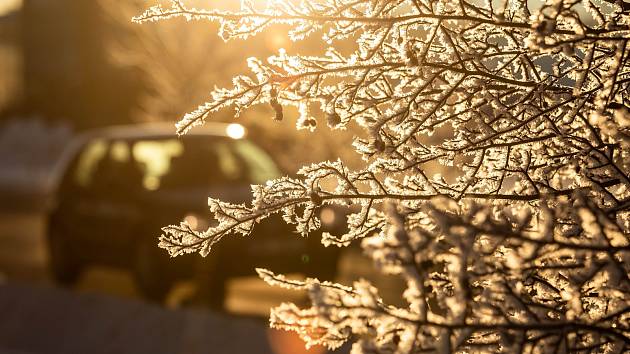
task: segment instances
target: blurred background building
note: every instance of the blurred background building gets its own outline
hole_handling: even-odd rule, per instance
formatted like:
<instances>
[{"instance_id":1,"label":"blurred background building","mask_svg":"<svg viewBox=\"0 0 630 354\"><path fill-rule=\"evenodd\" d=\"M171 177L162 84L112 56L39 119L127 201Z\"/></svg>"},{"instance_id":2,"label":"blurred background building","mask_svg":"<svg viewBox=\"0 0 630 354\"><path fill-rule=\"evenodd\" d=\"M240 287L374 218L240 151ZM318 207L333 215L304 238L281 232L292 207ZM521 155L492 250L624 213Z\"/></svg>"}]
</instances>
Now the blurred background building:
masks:
<instances>
[{"instance_id":1,"label":"blurred background building","mask_svg":"<svg viewBox=\"0 0 630 354\"><path fill-rule=\"evenodd\" d=\"M68 129L76 131L108 125L146 121L175 121L204 101L214 86L229 86L233 76L247 71L246 58L253 56L263 58L276 53L281 48L287 48L302 54L310 54L320 46L320 39L316 37L298 44L289 41L285 27L272 28L258 35L256 41L236 41L225 43L217 36L218 25L206 22L189 22L179 19L139 25L132 23L131 18L159 0L149 2L134 0L115 1L31 0L1 0L0 5L0 130L19 121L35 119L45 126L61 124ZM357 131L338 132L331 138L323 116L315 133L294 130L297 112L287 110L285 123L275 124L269 119L273 114L271 108L263 106L250 111L239 122L250 130L250 138L270 150L284 151L278 162L288 170L295 170L305 163L337 158L340 144L348 142ZM231 112L227 111L213 115L212 120L232 121ZM199 0L188 0L186 4L203 6ZM239 3L218 4L232 8Z\"/></svg>"},{"instance_id":2,"label":"blurred background building","mask_svg":"<svg viewBox=\"0 0 630 354\"><path fill-rule=\"evenodd\" d=\"M1 20L2 59L11 61L10 66L3 65L2 86L1 115L4 120L12 116L38 116L47 121L63 120L78 128L82 128L130 121L130 110L139 92L137 74L131 69L113 65L107 54L104 36L106 26L98 2L63 0L5 0L5 11Z\"/></svg>"}]
</instances>

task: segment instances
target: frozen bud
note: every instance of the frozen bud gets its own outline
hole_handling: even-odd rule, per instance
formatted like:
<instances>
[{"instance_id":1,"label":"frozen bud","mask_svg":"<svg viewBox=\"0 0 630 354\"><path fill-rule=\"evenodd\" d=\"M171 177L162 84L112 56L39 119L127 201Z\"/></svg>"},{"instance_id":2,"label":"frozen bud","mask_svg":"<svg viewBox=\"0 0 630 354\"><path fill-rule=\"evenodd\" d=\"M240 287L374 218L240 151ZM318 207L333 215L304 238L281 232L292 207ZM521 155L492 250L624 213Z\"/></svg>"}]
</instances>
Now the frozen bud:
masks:
<instances>
[{"instance_id":1,"label":"frozen bud","mask_svg":"<svg viewBox=\"0 0 630 354\"><path fill-rule=\"evenodd\" d=\"M607 108L612 109L619 109L626 108L623 104L616 102L610 102L607 106Z\"/></svg>"},{"instance_id":2,"label":"frozen bud","mask_svg":"<svg viewBox=\"0 0 630 354\"><path fill-rule=\"evenodd\" d=\"M226 42L230 39L230 35L229 32L224 29L222 29L219 31L219 35L224 42Z\"/></svg>"},{"instance_id":3,"label":"frozen bud","mask_svg":"<svg viewBox=\"0 0 630 354\"><path fill-rule=\"evenodd\" d=\"M334 128L338 126L341 122L341 118L335 111L326 114L327 124L330 128Z\"/></svg>"},{"instance_id":4,"label":"frozen bud","mask_svg":"<svg viewBox=\"0 0 630 354\"><path fill-rule=\"evenodd\" d=\"M309 197L312 203L316 205L321 205L322 199L318 192L318 190L319 189L315 188L310 191Z\"/></svg>"},{"instance_id":5,"label":"frozen bud","mask_svg":"<svg viewBox=\"0 0 630 354\"><path fill-rule=\"evenodd\" d=\"M555 30L556 26L556 25L555 21L544 19L545 20L541 20L538 24L536 24L534 29L540 34L542 35L546 35L550 34Z\"/></svg>"},{"instance_id":6,"label":"frozen bud","mask_svg":"<svg viewBox=\"0 0 630 354\"><path fill-rule=\"evenodd\" d=\"M409 238L407 233L405 229L401 227L399 228L395 228L394 232L392 234L393 238L394 237L398 244L405 244L408 242Z\"/></svg>"},{"instance_id":7,"label":"frozen bud","mask_svg":"<svg viewBox=\"0 0 630 354\"><path fill-rule=\"evenodd\" d=\"M405 55L407 59L407 65L410 66L418 66L419 64L418 58L417 57L412 47L411 46L407 46L405 51Z\"/></svg>"},{"instance_id":8,"label":"frozen bud","mask_svg":"<svg viewBox=\"0 0 630 354\"><path fill-rule=\"evenodd\" d=\"M564 44L563 46L562 44L562 51L564 55L569 56L573 56L575 53L574 48L572 45L568 44Z\"/></svg>"},{"instance_id":9,"label":"frozen bud","mask_svg":"<svg viewBox=\"0 0 630 354\"><path fill-rule=\"evenodd\" d=\"M375 151L380 152L384 152L386 147L384 142L379 138L377 138L372 142L372 146Z\"/></svg>"},{"instance_id":10,"label":"frozen bud","mask_svg":"<svg viewBox=\"0 0 630 354\"><path fill-rule=\"evenodd\" d=\"M283 109L281 105L276 101L272 101L271 104L271 105L275 112L274 120L277 121L282 121L283 119Z\"/></svg>"}]
</instances>

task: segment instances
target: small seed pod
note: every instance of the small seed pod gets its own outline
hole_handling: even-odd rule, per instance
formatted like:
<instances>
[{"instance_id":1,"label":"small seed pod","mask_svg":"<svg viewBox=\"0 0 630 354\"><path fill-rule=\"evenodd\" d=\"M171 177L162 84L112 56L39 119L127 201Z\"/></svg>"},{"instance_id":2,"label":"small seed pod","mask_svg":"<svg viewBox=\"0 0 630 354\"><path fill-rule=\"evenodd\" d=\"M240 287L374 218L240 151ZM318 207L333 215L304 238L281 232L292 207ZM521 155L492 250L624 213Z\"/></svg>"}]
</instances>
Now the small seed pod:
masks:
<instances>
[{"instance_id":1,"label":"small seed pod","mask_svg":"<svg viewBox=\"0 0 630 354\"><path fill-rule=\"evenodd\" d=\"M418 58L417 58L416 54L411 45L407 45L405 49L405 55L407 58L407 65L410 66L418 66L419 64Z\"/></svg>"},{"instance_id":2,"label":"small seed pod","mask_svg":"<svg viewBox=\"0 0 630 354\"><path fill-rule=\"evenodd\" d=\"M386 147L384 142L380 139L375 139L372 145L373 145L374 150L381 153L384 152Z\"/></svg>"},{"instance_id":3,"label":"small seed pod","mask_svg":"<svg viewBox=\"0 0 630 354\"><path fill-rule=\"evenodd\" d=\"M333 113L328 113L326 116L327 121L327 125L331 128L337 127L341 122L341 117L335 112L331 112Z\"/></svg>"},{"instance_id":4,"label":"small seed pod","mask_svg":"<svg viewBox=\"0 0 630 354\"><path fill-rule=\"evenodd\" d=\"M282 121L284 117L283 118L283 114L282 110L280 110L275 112L274 120L277 121Z\"/></svg>"},{"instance_id":5,"label":"small seed pod","mask_svg":"<svg viewBox=\"0 0 630 354\"><path fill-rule=\"evenodd\" d=\"M607 108L612 109L621 109L626 107L622 104L617 102L610 102L607 106Z\"/></svg>"},{"instance_id":6,"label":"small seed pod","mask_svg":"<svg viewBox=\"0 0 630 354\"><path fill-rule=\"evenodd\" d=\"M562 51L564 55L569 56L573 56L575 53L574 48L572 45L568 44L564 44L562 47Z\"/></svg>"},{"instance_id":7,"label":"small seed pod","mask_svg":"<svg viewBox=\"0 0 630 354\"><path fill-rule=\"evenodd\" d=\"M274 120L277 121L282 121L283 119L283 110L282 105L281 105L276 101L275 100L271 102L271 105L275 112L275 115Z\"/></svg>"},{"instance_id":8,"label":"small seed pod","mask_svg":"<svg viewBox=\"0 0 630 354\"><path fill-rule=\"evenodd\" d=\"M317 190L316 191L315 189L311 191L309 197L312 203L316 205L321 205L322 201L322 199Z\"/></svg>"},{"instance_id":9,"label":"small seed pod","mask_svg":"<svg viewBox=\"0 0 630 354\"><path fill-rule=\"evenodd\" d=\"M434 264L433 260L429 259L427 259L425 260L420 262L419 267L423 270L430 270L434 265Z\"/></svg>"}]
</instances>

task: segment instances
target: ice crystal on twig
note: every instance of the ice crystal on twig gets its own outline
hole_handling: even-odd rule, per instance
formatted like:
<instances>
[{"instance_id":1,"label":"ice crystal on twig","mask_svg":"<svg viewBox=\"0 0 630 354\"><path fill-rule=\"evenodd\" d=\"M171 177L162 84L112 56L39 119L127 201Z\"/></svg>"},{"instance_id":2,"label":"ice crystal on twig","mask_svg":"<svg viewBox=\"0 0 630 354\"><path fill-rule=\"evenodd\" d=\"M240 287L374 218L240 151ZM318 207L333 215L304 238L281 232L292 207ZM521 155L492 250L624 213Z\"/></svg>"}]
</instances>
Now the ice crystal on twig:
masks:
<instances>
[{"instance_id":1,"label":"ice crystal on twig","mask_svg":"<svg viewBox=\"0 0 630 354\"><path fill-rule=\"evenodd\" d=\"M238 114L257 104L271 105L277 121L285 116L284 106L298 107L298 129L319 129L315 112L323 112L326 124L338 130L356 122L366 132L350 143L366 164L354 171L338 160L303 167L298 178L282 178L253 187L252 205L233 205L212 200L210 206L219 224L201 233L184 225L166 227L160 244L173 255L197 251L206 256L214 243L231 234L248 235L257 222L277 212L303 236L321 227L315 210L324 205L351 206L345 235L322 234L324 245L344 246L358 241L382 272L405 278L407 308L385 305L372 285L360 280L351 288L310 278L299 283L260 269L259 274L271 284L309 291L313 306L304 310L287 303L272 311L271 326L296 331L310 345L321 344L333 348L354 339L353 353L491 352L572 353L619 353L630 350L630 59L630 8L626 1L554 0L537 4L521 0L491 1L355 0L275 1L266 3L243 1L239 11L198 10L174 0L169 8L153 7L134 19L139 22L176 17L220 22L223 39L248 39L272 24L288 24L293 41L318 34L326 43L319 56L301 56L282 51L266 60L248 59L251 75L235 77L230 88L215 88L206 103L184 117L176 127L181 135L219 110L230 107ZM348 38L357 43L348 55ZM441 176L431 169L441 165Z\"/></svg>"}]
</instances>

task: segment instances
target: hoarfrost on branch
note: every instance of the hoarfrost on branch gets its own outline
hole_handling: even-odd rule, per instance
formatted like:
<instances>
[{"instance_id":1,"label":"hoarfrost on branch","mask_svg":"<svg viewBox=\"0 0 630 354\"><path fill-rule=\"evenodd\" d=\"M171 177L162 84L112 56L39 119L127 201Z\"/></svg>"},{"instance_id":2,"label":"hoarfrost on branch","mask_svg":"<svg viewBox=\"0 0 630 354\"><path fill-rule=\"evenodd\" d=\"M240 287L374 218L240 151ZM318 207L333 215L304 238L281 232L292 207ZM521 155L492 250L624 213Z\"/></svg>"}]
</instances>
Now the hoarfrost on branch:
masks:
<instances>
[{"instance_id":1,"label":"hoarfrost on branch","mask_svg":"<svg viewBox=\"0 0 630 354\"><path fill-rule=\"evenodd\" d=\"M407 307L394 307L383 302L374 286L362 280L349 287L309 278L301 283L261 269L259 275L273 285L308 290L313 306L305 309L286 303L272 310L271 326L296 331L310 346L319 344L334 348L353 340L353 353L495 352L564 353L620 353L630 351L630 46L630 3L618 0L559 0L536 2L520 0L392 0L242 1L239 11L195 9L175 0L168 7L153 6L133 20L143 22L179 17L219 22L222 39L248 39L272 24L288 24L292 41L316 35L324 40L320 56L298 56L282 50L266 60L247 58L251 74L234 77L232 87L215 89L208 100L176 124L182 135L220 109L231 107L238 114L256 104L270 105L276 120L284 119L284 107L296 106L300 113L297 129L315 130L323 122L334 130L358 123L365 131L351 143L364 162L364 168L351 170L341 161L327 161L302 168L297 179L285 177L252 187L254 200L248 205L235 205L211 199L208 203L219 224L199 233L185 224L165 227L160 245L174 256L195 251L206 256L221 238L236 234L248 235L259 221L277 212L303 236L319 228L317 209L326 204L354 205L346 235L323 234L322 242L329 247L359 242L381 271L405 278ZM433 173L430 167L439 164L448 172L446 177ZM342 54L348 43L353 43L352 54Z\"/></svg>"}]
</instances>

